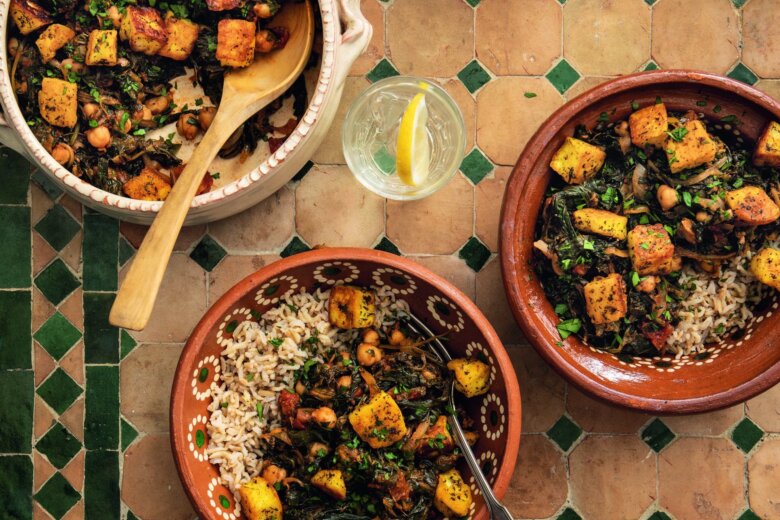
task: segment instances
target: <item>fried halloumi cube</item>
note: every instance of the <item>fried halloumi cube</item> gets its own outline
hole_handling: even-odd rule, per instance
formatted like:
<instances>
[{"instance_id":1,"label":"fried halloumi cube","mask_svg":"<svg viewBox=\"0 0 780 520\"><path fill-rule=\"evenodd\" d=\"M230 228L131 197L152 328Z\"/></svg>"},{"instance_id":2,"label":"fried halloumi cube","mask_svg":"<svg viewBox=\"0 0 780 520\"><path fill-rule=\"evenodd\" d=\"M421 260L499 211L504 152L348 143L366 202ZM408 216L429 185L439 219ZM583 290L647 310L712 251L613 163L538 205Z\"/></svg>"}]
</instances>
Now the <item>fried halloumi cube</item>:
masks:
<instances>
[{"instance_id":1,"label":"fried halloumi cube","mask_svg":"<svg viewBox=\"0 0 780 520\"><path fill-rule=\"evenodd\" d=\"M638 225L628 232L627 237L629 256L635 271L641 276L653 274L667 274L678 269L680 265L679 259L674 257L675 249L668 231L660 224L652 225Z\"/></svg>"},{"instance_id":2,"label":"fried halloumi cube","mask_svg":"<svg viewBox=\"0 0 780 520\"><path fill-rule=\"evenodd\" d=\"M45 29L36 40L36 45L40 51L42 61L46 63L55 57L58 50L75 37L76 33L70 28L64 25L58 24L52 24Z\"/></svg>"},{"instance_id":3,"label":"fried halloumi cube","mask_svg":"<svg viewBox=\"0 0 780 520\"><path fill-rule=\"evenodd\" d=\"M90 32L85 61L88 66L97 66L101 65L108 66L113 66L117 64L117 30L94 30Z\"/></svg>"},{"instance_id":4,"label":"fried halloumi cube","mask_svg":"<svg viewBox=\"0 0 780 520\"><path fill-rule=\"evenodd\" d=\"M155 55L167 43L167 34L164 22L159 11L151 7L127 6L121 21L119 32L120 38L128 42L132 50L149 55Z\"/></svg>"},{"instance_id":5,"label":"fried halloumi cube","mask_svg":"<svg viewBox=\"0 0 780 520\"><path fill-rule=\"evenodd\" d=\"M738 220L746 224L753 225L762 225L770 223L780 218L780 209L777 205L762 188L755 186L746 186L726 193L725 198L727 204Z\"/></svg>"},{"instance_id":6,"label":"fried halloumi cube","mask_svg":"<svg viewBox=\"0 0 780 520\"><path fill-rule=\"evenodd\" d=\"M568 184L581 184L595 175L604 163L607 154L602 149L576 138L567 137L564 143L556 152L551 160L550 167L564 179Z\"/></svg>"},{"instance_id":7,"label":"fried halloumi cube","mask_svg":"<svg viewBox=\"0 0 780 520\"><path fill-rule=\"evenodd\" d=\"M386 447L392 445L405 437L407 430L403 414L394 399L386 392L380 391L367 402L359 405L349 414L349 421L355 431L361 439L375 449Z\"/></svg>"},{"instance_id":8,"label":"fried halloumi cube","mask_svg":"<svg viewBox=\"0 0 780 520\"><path fill-rule=\"evenodd\" d=\"M708 133L703 123L697 119L686 122L683 126L685 130L684 135L678 140L669 136L664 145L671 172L675 173L711 162L715 159L719 147Z\"/></svg>"},{"instance_id":9,"label":"fried halloumi cube","mask_svg":"<svg viewBox=\"0 0 780 520\"><path fill-rule=\"evenodd\" d=\"M254 61L256 24L247 20L229 19L219 20L218 27L216 56L222 66L234 67L238 68L250 65Z\"/></svg>"},{"instance_id":10,"label":"fried halloumi cube","mask_svg":"<svg viewBox=\"0 0 780 520\"><path fill-rule=\"evenodd\" d=\"M473 502L473 498L470 490L458 470L453 468L439 475L434 497L434 505L438 511L442 513L445 517L454 518L464 517L468 514Z\"/></svg>"},{"instance_id":11,"label":"fried halloumi cube","mask_svg":"<svg viewBox=\"0 0 780 520\"><path fill-rule=\"evenodd\" d=\"M453 374L456 389L462 393L467 397L472 397L486 393L489 388L491 371L489 365L476 359L459 358L451 360L447 363L447 367Z\"/></svg>"},{"instance_id":12,"label":"fried halloumi cube","mask_svg":"<svg viewBox=\"0 0 780 520\"><path fill-rule=\"evenodd\" d=\"M780 291L780 250L770 247L764 247L751 259L750 268L751 273L762 283Z\"/></svg>"},{"instance_id":13,"label":"fried halloumi cube","mask_svg":"<svg viewBox=\"0 0 780 520\"><path fill-rule=\"evenodd\" d=\"M366 328L373 325L375 314L375 296L373 291L367 290L352 286L338 285L331 289L328 305L329 309L329 320L332 325L342 329Z\"/></svg>"},{"instance_id":14,"label":"fried halloumi cube","mask_svg":"<svg viewBox=\"0 0 780 520\"><path fill-rule=\"evenodd\" d=\"M756 166L770 166L776 168L780 168L780 123L772 121L767 127L759 139L753 155L753 161Z\"/></svg>"},{"instance_id":15,"label":"fried halloumi cube","mask_svg":"<svg viewBox=\"0 0 780 520\"><path fill-rule=\"evenodd\" d=\"M11 0L10 9L10 15L22 34L27 35L38 29L51 23L53 19L43 7L29 0Z\"/></svg>"},{"instance_id":16,"label":"fried halloumi cube","mask_svg":"<svg viewBox=\"0 0 780 520\"><path fill-rule=\"evenodd\" d=\"M171 185L169 180L151 168L144 168L137 176L132 178L125 183L123 187L123 191L128 197L139 200L154 201L161 201L166 199L171 189Z\"/></svg>"},{"instance_id":17,"label":"fried halloumi cube","mask_svg":"<svg viewBox=\"0 0 780 520\"><path fill-rule=\"evenodd\" d=\"M594 208L584 208L573 212L573 221L574 225L578 230L601 235L621 240L626 240L628 218L608 211Z\"/></svg>"},{"instance_id":18,"label":"fried halloumi cube","mask_svg":"<svg viewBox=\"0 0 780 520\"><path fill-rule=\"evenodd\" d=\"M605 324L614 322L624 317L627 312L627 295L625 282L620 274L613 273L605 277L598 277L585 285L584 292L587 313L594 324Z\"/></svg>"},{"instance_id":19,"label":"fried halloumi cube","mask_svg":"<svg viewBox=\"0 0 780 520\"><path fill-rule=\"evenodd\" d=\"M199 32L199 26L191 20L174 18L171 13L165 16L165 26L167 34L167 43L159 50L158 55L179 61L186 60L192 52L195 46Z\"/></svg>"},{"instance_id":20,"label":"fried halloumi cube","mask_svg":"<svg viewBox=\"0 0 780 520\"><path fill-rule=\"evenodd\" d=\"M283 507L275 488L267 481L258 475L239 487L239 494L241 498L241 504L246 515L249 520L281 520L283 513Z\"/></svg>"},{"instance_id":21,"label":"fried halloumi cube","mask_svg":"<svg viewBox=\"0 0 780 520\"><path fill-rule=\"evenodd\" d=\"M319 470L311 479L311 484L336 500L342 500L346 499L346 486L342 471L337 469Z\"/></svg>"},{"instance_id":22,"label":"fried halloumi cube","mask_svg":"<svg viewBox=\"0 0 780 520\"><path fill-rule=\"evenodd\" d=\"M659 147L663 146L667 138L668 122L667 108L662 102L633 112L629 117L629 125L632 143L639 147L644 147L648 145Z\"/></svg>"},{"instance_id":23,"label":"fried halloumi cube","mask_svg":"<svg viewBox=\"0 0 780 520\"><path fill-rule=\"evenodd\" d=\"M52 125L62 127L71 128L75 126L77 122L77 116L78 104L77 100L78 90L78 86L74 83L59 79L46 77L42 79L41 88L38 95L39 108L42 118Z\"/></svg>"}]
</instances>

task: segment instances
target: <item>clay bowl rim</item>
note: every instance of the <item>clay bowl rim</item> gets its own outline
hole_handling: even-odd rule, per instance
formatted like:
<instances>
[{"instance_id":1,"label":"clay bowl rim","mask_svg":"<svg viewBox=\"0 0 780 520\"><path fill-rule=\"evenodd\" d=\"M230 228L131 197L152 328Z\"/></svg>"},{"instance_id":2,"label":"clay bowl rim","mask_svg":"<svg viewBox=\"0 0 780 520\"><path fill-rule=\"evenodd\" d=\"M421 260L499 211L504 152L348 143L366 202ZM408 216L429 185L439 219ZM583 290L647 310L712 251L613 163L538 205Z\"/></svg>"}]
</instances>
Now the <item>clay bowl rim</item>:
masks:
<instances>
[{"instance_id":1,"label":"clay bowl rim","mask_svg":"<svg viewBox=\"0 0 780 520\"><path fill-rule=\"evenodd\" d=\"M239 281L210 307L195 327L181 353L174 376L171 393L169 419L173 457L180 480L189 499L199 515L205 519L212 517L207 500L199 493L194 492L194 483L190 474L185 472L184 463L188 452L185 440L186 436L185 428L179 419L184 414L184 398L189 380L189 371L183 368L192 366L210 331L236 302L250 293L266 280L300 267L330 261L347 260L372 262L401 270L428 282L447 297L467 316L472 319L485 338L487 346L495 357L500 371L504 379L507 397L507 443L493 489L498 497L502 497L507 489L517 462L521 433L521 395L516 373L503 343L488 320L473 302L455 286L430 270L406 258L373 249L344 248L324 248L296 254L269 264ZM489 517L484 506L473 517L478 520L484 520Z\"/></svg>"},{"instance_id":2,"label":"clay bowl rim","mask_svg":"<svg viewBox=\"0 0 780 520\"><path fill-rule=\"evenodd\" d=\"M566 103L549 116L529 140L515 165L508 181L500 219L500 256L504 287L512 313L526 337L543 359L568 381L587 394L621 407L654 414L669 415L700 413L717 410L743 402L780 382L780 362L774 365L759 375L738 385L709 395L690 398L670 399L644 397L607 387L596 378L578 370L578 365L564 358L553 343L545 340L545 332L535 325L530 316L544 311L528 302L521 287L538 283L535 278L530 282L518 276L525 271L516 259L520 256L521 248L515 242L517 223L530 218L536 220L537 215L524 214L520 218L516 216L533 169L548 142L555 138L562 128L591 105L623 91L663 84L688 83L725 91L761 108L776 118L780 118L780 103L770 96L747 84L717 74L701 71L680 69L641 72L619 77L598 85ZM578 347L584 345L573 335L572 339Z\"/></svg>"}]
</instances>

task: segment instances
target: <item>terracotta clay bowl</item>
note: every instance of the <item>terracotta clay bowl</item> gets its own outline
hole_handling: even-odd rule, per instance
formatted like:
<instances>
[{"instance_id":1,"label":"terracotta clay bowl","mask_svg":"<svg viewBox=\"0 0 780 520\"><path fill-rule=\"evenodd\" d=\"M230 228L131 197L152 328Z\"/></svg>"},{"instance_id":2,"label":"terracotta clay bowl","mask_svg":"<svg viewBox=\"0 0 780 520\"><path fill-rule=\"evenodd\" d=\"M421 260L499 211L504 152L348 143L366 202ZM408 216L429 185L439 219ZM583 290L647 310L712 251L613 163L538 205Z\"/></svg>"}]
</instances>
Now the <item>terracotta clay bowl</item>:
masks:
<instances>
[{"instance_id":1,"label":"terracotta clay bowl","mask_svg":"<svg viewBox=\"0 0 780 520\"><path fill-rule=\"evenodd\" d=\"M780 382L780 354L775 337L780 316L776 294L757 308L755 317L742 332L720 344L708 346L705 352L675 360L668 357L622 359L586 345L573 335L561 343L556 327L558 320L531 265L535 227L546 189L553 174L548 166L553 154L567 136L572 136L576 125L594 126L601 114L606 112L612 120L627 119L633 102L646 107L660 97L671 111L684 111L690 109L701 112L750 146L771 120L780 120L780 103L754 88L734 80L703 72L667 70L633 74L604 83L569 102L553 114L529 141L515 167L507 187L501 221L501 258L507 296L514 315L530 342L545 360L574 385L592 395L618 405L652 413L669 414L704 412L739 403ZM728 124L730 115L737 116L738 124Z\"/></svg>"},{"instance_id":2,"label":"terracotta clay bowl","mask_svg":"<svg viewBox=\"0 0 780 520\"><path fill-rule=\"evenodd\" d=\"M282 296L304 289L310 290L346 283L362 286L390 286L397 295L407 301L413 314L419 318L436 334L447 333L452 356L477 356L492 366L492 384L487 394L462 401L468 413L477 423L480 436L474 452L498 496L503 496L512 475L519 448L521 404L519 387L513 367L502 344L493 328L473 302L451 284L420 265L401 257L374 250L342 248L338 249L321 249L295 255L271 264L242 280L213 305L195 328L180 357L173 383L170 412L171 441L175 462L186 491L200 519L233 520L243 518L229 489L220 483L217 467L208 462L205 452L209 440L206 425L209 415L207 407L211 400L210 385L217 380L221 369L219 359L226 327L235 322L250 318L253 311L262 313L276 305ZM468 468L464 464L461 471L475 494L475 505L470 518L486 519L488 515Z\"/></svg>"}]
</instances>

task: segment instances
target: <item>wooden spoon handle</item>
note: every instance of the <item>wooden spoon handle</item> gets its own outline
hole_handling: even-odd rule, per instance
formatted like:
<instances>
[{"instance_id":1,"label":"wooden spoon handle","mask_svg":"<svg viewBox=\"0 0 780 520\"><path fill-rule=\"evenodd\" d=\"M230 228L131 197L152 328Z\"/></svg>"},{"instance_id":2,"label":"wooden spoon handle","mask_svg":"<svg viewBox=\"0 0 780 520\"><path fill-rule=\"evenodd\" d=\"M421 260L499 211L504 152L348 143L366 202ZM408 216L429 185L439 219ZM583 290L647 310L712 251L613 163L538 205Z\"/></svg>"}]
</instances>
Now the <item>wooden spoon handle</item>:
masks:
<instances>
[{"instance_id":1,"label":"wooden spoon handle","mask_svg":"<svg viewBox=\"0 0 780 520\"><path fill-rule=\"evenodd\" d=\"M176 241L190 206L204 175L226 139L231 133L221 131L222 124L218 124L219 113L197 147L170 192L136 254L134 259L116 297L109 316L109 321L112 325L134 330L142 330L150 318L160 285Z\"/></svg>"}]
</instances>

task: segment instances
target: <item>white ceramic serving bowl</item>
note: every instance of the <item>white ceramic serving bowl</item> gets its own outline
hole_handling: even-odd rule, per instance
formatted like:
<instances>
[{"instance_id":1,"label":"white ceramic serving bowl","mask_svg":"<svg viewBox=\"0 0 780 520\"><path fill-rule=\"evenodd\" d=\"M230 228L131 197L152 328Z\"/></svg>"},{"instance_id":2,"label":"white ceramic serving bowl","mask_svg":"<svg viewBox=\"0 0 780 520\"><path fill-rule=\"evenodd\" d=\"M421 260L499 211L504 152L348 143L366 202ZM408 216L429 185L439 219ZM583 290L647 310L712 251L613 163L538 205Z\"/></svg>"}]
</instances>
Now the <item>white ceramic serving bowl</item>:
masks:
<instances>
[{"instance_id":1,"label":"white ceramic serving bowl","mask_svg":"<svg viewBox=\"0 0 780 520\"><path fill-rule=\"evenodd\" d=\"M360 0L318 0L322 22L322 42L320 70L314 88L308 92L309 104L295 129L279 149L246 174L234 181L195 198L184 225L200 224L224 218L253 206L279 189L295 175L315 152L326 135L338 108L346 77L354 62L367 46L372 34L372 28L360 11ZM150 224L162 206L162 202L141 201L106 192L80 179L56 162L33 135L19 107L12 89L9 72L10 68L6 46L8 25L11 21L9 14L10 0L0 0L0 102L4 111L0 118L0 142L26 156L65 191L88 207L122 220L143 224Z\"/></svg>"}]
</instances>

